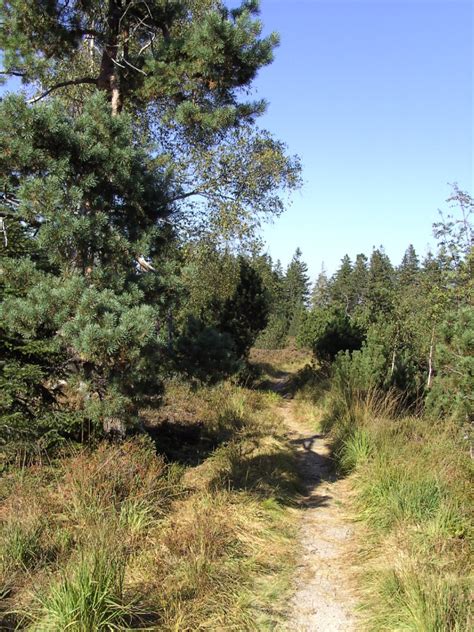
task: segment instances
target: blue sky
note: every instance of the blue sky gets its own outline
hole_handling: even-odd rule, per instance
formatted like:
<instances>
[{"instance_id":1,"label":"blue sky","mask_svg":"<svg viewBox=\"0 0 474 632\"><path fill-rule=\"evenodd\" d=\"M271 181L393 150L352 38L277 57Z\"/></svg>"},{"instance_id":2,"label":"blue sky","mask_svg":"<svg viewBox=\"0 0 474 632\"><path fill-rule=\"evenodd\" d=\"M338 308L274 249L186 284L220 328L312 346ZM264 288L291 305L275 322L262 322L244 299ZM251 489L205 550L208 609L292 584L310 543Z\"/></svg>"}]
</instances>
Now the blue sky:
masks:
<instances>
[{"instance_id":1,"label":"blue sky","mask_svg":"<svg viewBox=\"0 0 474 632\"><path fill-rule=\"evenodd\" d=\"M282 36L274 63L261 71L256 82L257 94L269 100L271 106L259 123L288 144L290 152L299 154L303 163L304 187L292 197L292 204L283 216L264 229L263 235L271 255L287 264L298 245L314 279L323 263L333 273L345 252L354 258L359 251L370 254L372 247L382 244L394 262L398 262L409 242L423 255L432 239L432 225L450 192L449 182L458 182L460 187L473 194L473 2L465 0L261 0L261 16L266 32L276 30Z\"/></svg>"},{"instance_id":2,"label":"blue sky","mask_svg":"<svg viewBox=\"0 0 474 632\"><path fill-rule=\"evenodd\" d=\"M473 168L473 0L261 0L261 16L266 32L279 31L282 40L273 64L261 70L255 85L257 96L266 98L271 104L259 123L287 143L290 152L302 158L304 185L292 198L292 204L282 216L261 232L271 256L286 265L299 245L314 280L323 263L330 274L336 270L344 254L368 253L382 243L393 262L398 262L410 242L422 256L432 240L432 223L438 219L437 208L445 209L451 181L474 195Z\"/></svg>"}]
</instances>

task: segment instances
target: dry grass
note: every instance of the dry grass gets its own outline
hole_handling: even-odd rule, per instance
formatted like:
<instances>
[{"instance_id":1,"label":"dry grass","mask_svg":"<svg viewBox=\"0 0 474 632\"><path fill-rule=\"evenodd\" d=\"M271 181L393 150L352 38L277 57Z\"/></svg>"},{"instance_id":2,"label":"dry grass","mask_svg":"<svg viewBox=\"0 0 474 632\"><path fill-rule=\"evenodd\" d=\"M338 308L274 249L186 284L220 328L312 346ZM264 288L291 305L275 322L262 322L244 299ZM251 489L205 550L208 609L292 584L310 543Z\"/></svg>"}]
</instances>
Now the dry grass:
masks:
<instances>
[{"instance_id":1,"label":"dry grass","mask_svg":"<svg viewBox=\"0 0 474 632\"><path fill-rule=\"evenodd\" d=\"M270 378L276 373L291 374L295 373L311 362L312 358L312 354L310 350L296 347L294 341L290 341L290 345L286 348L282 349L269 350L265 349L252 349L250 355L250 362L254 365L260 366L264 371L268 369Z\"/></svg>"},{"instance_id":2,"label":"dry grass","mask_svg":"<svg viewBox=\"0 0 474 632\"><path fill-rule=\"evenodd\" d=\"M120 444L103 444L93 449L77 449L47 465L40 464L11 469L1 482L0 587L4 600L0 629L60 630L84 631L121 629L192 630L236 630L275 629L281 622L294 559L293 521L287 507L298 488L291 452L281 432L281 422L274 414L275 395L251 391L228 384L194 391L180 382L169 383L161 413L143 411L153 437L137 437Z\"/></svg>"}]
</instances>

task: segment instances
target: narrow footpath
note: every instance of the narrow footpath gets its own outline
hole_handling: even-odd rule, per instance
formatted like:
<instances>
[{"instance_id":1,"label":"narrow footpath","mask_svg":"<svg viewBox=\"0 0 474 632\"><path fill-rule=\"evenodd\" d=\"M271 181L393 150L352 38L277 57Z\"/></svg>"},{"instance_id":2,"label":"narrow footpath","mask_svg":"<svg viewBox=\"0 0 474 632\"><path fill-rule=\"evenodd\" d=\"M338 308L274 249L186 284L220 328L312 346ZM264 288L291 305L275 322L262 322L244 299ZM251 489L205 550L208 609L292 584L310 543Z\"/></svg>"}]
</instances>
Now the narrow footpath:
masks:
<instances>
[{"instance_id":1,"label":"narrow footpath","mask_svg":"<svg viewBox=\"0 0 474 632\"><path fill-rule=\"evenodd\" d=\"M286 401L278 408L288 427L290 440L297 451L300 473L306 488L306 494L300 501L300 539L302 554L297 570L295 592L291 608L289 629L296 632L353 632L356 628L356 599L354 593L353 563L354 547L354 527L346 510L346 505L350 489L347 480L337 478L334 472L327 439L296 421L292 401Z\"/></svg>"}]
</instances>

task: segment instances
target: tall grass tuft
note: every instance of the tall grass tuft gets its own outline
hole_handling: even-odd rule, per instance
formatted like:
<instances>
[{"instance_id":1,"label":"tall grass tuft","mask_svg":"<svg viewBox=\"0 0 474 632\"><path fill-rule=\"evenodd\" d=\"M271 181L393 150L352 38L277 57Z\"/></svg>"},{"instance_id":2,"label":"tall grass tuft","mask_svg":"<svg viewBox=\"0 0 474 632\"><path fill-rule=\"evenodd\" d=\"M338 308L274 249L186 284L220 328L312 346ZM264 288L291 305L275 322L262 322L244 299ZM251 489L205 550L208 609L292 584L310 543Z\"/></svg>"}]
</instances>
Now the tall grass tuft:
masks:
<instances>
[{"instance_id":1,"label":"tall grass tuft","mask_svg":"<svg viewBox=\"0 0 474 632\"><path fill-rule=\"evenodd\" d=\"M47 593L37 597L39 608L28 629L37 632L48 630L70 630L76 632L92 632L96 630L116 630L123 629L127 619L133 611L132 605L124 600L124 581L126 561L124 556L105 549L98 549L81 557L76 564L71 564L61 579L52 585Z\"/></svg>"},{"instance_id":2,"label":"tall grass tuft","mask_svg":"<svg viewBox=\"0 0 474 632\"><path fill-rule=\"evenodd\" d=\"M469 610L470 596L469 584L467 579L447 575L444 577L434 576L425 572L421 568L412 567L408 564L400 571L391 569L384 572L376 581L371 596L373 601L366 628L372 632L382 630L409 630L415 632L464 632L472 628L472 621Z\"/></svg>"},{"instance_id":3,"label":"tall grass tuft","mask_svg":"<svg viewBox=\"0 0 474 632\"><path fill-rule=\"evenodd\" d=\"M338 448L335 452L335 456L340 469L345 473L349 473L356 469L361 467L367 463L374 456L374 444L370 435L365 429L356 428L351 432L346 437L342 439Z\"/></svg>"}]
</instances>

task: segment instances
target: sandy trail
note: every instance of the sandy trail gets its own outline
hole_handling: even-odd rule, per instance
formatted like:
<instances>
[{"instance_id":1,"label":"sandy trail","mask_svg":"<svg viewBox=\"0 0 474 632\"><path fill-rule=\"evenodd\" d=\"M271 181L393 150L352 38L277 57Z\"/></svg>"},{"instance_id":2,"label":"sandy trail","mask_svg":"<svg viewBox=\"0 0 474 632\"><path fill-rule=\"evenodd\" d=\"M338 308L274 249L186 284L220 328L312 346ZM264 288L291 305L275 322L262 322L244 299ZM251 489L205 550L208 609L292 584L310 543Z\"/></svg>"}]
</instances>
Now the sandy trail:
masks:
<instances>
[{"instance_id":1,"label":"sandy trail","mask_svg":"<svg viewBox=\"0 0 474 632\"><path fill-rule=\"evenodd\" d=\"M351 555L354 545L354 527L350 524L345 506L350 491L347 481L337 478L334 474L327 440L294 420L291 400L287 401L279 409L289 429L290 440L296 448L299 459L300 472L306 487L306 495L300 501L300 538L302 554L297 570L295 592L292 602L289 630L299 632L350 632L356 629L356 602L352 576Z\"/></svg>"}]
</instances>

